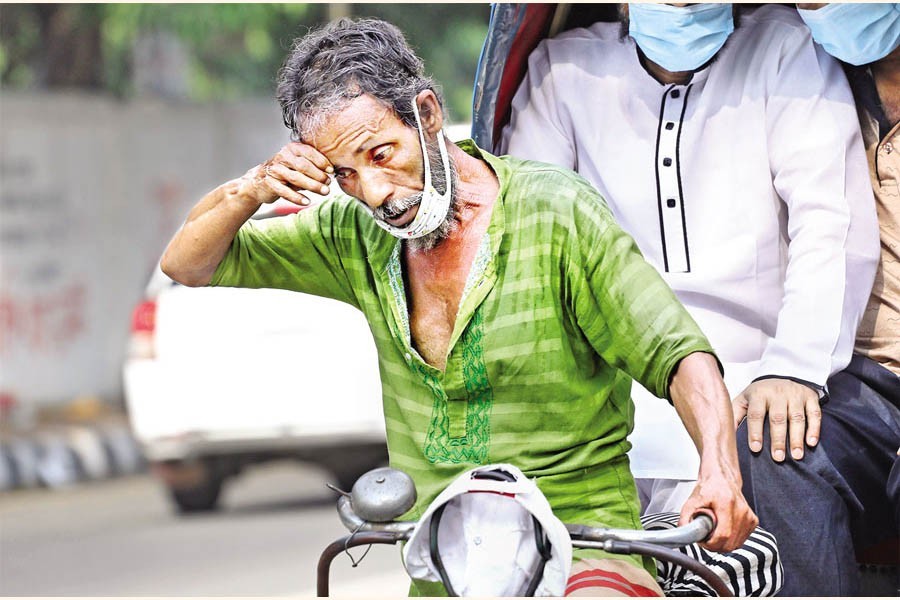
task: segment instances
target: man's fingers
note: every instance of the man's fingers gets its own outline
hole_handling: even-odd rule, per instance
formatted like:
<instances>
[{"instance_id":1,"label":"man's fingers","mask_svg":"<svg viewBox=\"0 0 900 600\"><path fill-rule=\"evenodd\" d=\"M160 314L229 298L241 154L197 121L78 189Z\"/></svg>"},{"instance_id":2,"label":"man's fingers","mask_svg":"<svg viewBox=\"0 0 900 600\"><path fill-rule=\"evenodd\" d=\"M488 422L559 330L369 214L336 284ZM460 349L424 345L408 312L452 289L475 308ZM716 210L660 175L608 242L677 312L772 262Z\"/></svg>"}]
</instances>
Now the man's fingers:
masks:
<instances>
[{"instance_id":1,"label":"man's fingers","mask_svg":"<svg viewBox=\"0 0 900 600\"><path fill-rule=\"evenodd\" d=\"M732 551L740 547L748 538L757 525L758 520L753 512L749 510L749 507L742 507L742 509L736 509L730 522L731 526L730 528L721 532L720 539L716 540L717 544L716 550L722 552L727 552Z\"/></svg>"},{"instance_id":2,"label":"man's fingers","mask_svg":"<svg viewBox=\"0 0 900 600\"><path fill-rule=\"evenodd\" d=\"M316 177L311 176L305 172L300 172L290 167L280 163L273 163L267 167L267 174L297 190L305 190L322 195L327 195L329 191L327 184L328 180L326 175L324 182L317 177L320 175L325 176L320 172L315 173Z\"/></svg>"},{"instance_id":3,"label":"man's fingers","mask_svg":"<svg viewBox=\"0 0 900 600\"><path fill-rule=\"evenodd\" d=\"M711 513L714 519L715 527L709 539L701 544L705 547L717 551L730 551L743 544L758 523L758 519L749 506L740 491L740 481L733 481L723 487L722 483L727 482L716 478L709 479L701 477L694 491L684 504L680 514L679 525L685 525L698 513Z\"/></svg>"},{"instance_id":4,"label":"man's fingers","mask_svg":"<svg viewBox=\"0 0 900 600\"><path fill-rule=\"evenodd\" d=\"M734 537L731 530L724 525L717 525L712 536L705 542L701 544L708 549L719 552L723 552L732 550L736 547L733 542Z\"/></svg>"},{"instance_id":5,"label":"man's fingers","mask_svg":"<svg viewBox=\"0 0 900 600\"><path fill-rule=\"evenodd\" d=\"M803 398L791 394L788 403L788 416L789 440L791 451L791 456L796 460L802 459L804 454L804 450L806 427L806 408Z\"/></svg>"},{"instance_id":6,"label":"man's fingers","mask_svg":"<svg viewBox=\"0 0 900 600\"><path fill-rule=\"evenodd\" d=\"M312 165L322 172L331 174L333 171L333 167L327 158L312 146L301 142L291 142L286 148L293 156L307 160Z\"/></svg>"},{"instance_id":7,"label":"man's fingers","mask_svg":"<svg viewBox=\"0 0 900 600\"><path fill-rule=\"evenodd\" d=\"M767 408L765 400L760 398L755 394L741 394L747 398L747 407L746 412L748 443L752 452L761 452L763 448L763 432Z\"/></svg>"},{"instance_id":8,"label":"man's fingers","mask_svg":"<svg viewBox=\"0 0 900 600\"><path fill-rule=\"evenodd\" d=\"M700 545L713 551L722 552L731 551L741 546L756 526L756 518L752 511L743 507L731 506L727 508L720 508L716 513L716 525L709 539Z\"/></svg>"},{"instance_id":9,"label":"man's fingers","mask_svg":"<svg viewBox=\"0 0 900 600\"><path fill-rule=\"evenodd\" d=\"M773 459L778 462L782 462L785 458L786 454L786 441L788 430L788 416L786 403L782 397L769 405L769 418L771 445L771 454Z\"/></svg>"},{"instance_id":10,"label":"man's fingers","mask_svg":"<svg viewBox=\"0 0 900 600\"><path fill-rule=\"evenodd\" d=\"M310 204L310 199L305 195L277 180L270 176L267 176L267 183L272 192L278 195L278 196L295 204L305 207Z\"/></svg>"},{"instance_id":11,"label":"man's fingers","mask_svg":"<svg viewBox=\"0 0 900 600\"><path fill-rule=\"evenodd\" d=\"M292 142L284 147L274 156L262 166L263 177L271 189L284 198L301 205L309 205L309 200L303 192L325 195L329 194L330 173L333 173L333 168L328 159L311 146L297 142ZM289 192L282 193L287 188Z\"/></svg>"},{"instance_id":12,"label":"man's fingers","mask_svg":"<svg viewBox=\"0 0 900 600\"><path fill-rule=\"evenodd\" d=\"M734 420L734 426L736 430L747 415L747 400L745 394L740 394L732 401L732 405Z\"/></svg>"},{"instance_id":13,"label":"man's fingers","mask_svg":"<svg viewBox=\"0 0 900 600\"><path fill-rule=\"evenodd\" d=\"M730 545L734 539L733 529L736 524L734 520L736 516L734 512L733 502L722 503L713 501L709 506L705 506L694 510L694 515L698 512L703 512L712 513L714 520L714 528L708 539L700 544L704 547L716 551L722 551L733 548Z\"/></svg>"},{"instance_id":14,"label":"man's fingers","mask_svg":"<svg viewBox=\"0 0 900 600\"><path fill-rule=\"evenodd\" d=\"M807 422L806 433L806 443L812 447L817 444L820 434L822 416L819 397L817 393L813 392L813 396L806 400L806 418Z\"/></svg>"},{"instance_id":15,"label":"man's fingers","mask_svg":"<svg viewBox=\"0 0 900 600\"><path fill-rule=\"evenodd\" d=\"M317 185L327 184L329 180L329 173L305 157L299 157L288 154L287 156L281 157L275 162L284 168L284 173L289 177L301 176ZM317 189L312 186L311 190Z\"/></svg>"},{"instance_id":16,"label":"man's fingers","mask_svg":"<svg viewBox=\"0 0 900 600\"><path fill-rule=\"evenodd\" d=\"M806 445L813 446L818 442L821 423L821 411L816 392L805 385L781 378L770 378L753 382L732 402L736 420L741 411L746 411L748 445L753 452L761 451L763 444L763 426L768 413L771 442L770 452L774 461L781 462L785 460L788 443L792 458L799 460L803 458Z\"/></svg>"},{"instance_id":17,"label":"man's fingers","mask_svg":"<svg viewBox=\"0 0 900 600\"><path fill-rule=\"evenodd\" d=\"M758 524L758 519L746 503L742 502L731 503L726 507L721 507L716 513L717 522L712 537L701 545L709 549L720 552L733 551L744 543Z\"/></svg>"}]
</instances>

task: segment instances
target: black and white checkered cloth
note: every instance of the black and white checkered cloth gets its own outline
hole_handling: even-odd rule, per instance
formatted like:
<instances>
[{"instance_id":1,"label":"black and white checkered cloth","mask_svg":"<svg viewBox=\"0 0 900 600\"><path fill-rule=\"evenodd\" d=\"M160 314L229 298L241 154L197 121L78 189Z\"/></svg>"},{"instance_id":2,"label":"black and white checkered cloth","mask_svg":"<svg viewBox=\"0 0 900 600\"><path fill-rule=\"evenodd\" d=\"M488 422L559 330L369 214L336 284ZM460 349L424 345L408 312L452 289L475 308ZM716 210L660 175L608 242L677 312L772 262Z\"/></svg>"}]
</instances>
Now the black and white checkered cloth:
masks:
<instances>
[{"instance_id":1,"label":"black and white checkered cloth","mask_svg":"<svg viewBox=\"0 0 900 600\"><path fill-rule=\"evenodd\" d=\"M732 552L720 553L707 550L694 543L677 550L701 562L719 575L737 597L758 596L773 596L781 589L783 582L783 571L776 541L773 535L758 526L741 547ZM700 577L681 567L664 561L656 560L658 582L666 596L714 596L718 595ZM641 516L641 521L646 530L670 529L677 526L679 515L675 513L658 513Z\"/></svg>"}]
</instances>

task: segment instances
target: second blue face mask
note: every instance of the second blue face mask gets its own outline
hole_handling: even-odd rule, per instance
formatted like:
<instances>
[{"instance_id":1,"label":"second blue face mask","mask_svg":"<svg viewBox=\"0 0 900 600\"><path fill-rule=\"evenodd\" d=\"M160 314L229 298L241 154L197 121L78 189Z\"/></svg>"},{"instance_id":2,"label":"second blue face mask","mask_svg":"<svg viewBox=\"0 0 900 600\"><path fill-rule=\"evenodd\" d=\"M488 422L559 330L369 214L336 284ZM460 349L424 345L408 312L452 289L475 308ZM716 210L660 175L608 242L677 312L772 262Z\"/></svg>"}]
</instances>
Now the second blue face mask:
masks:
<instances>
[{"instance_id":1,"label":"second blue face mask","mask_svg":"<svg viewBox=\"0 0 900 600\"><path fill-rule=\"evenodd\" d=\"M831 55L845 62L855 65L861 65L874 62L886 56L900 45L900 5L891 3L854 3L852 4L831 4L816 10L798 9L798 12L811 31L813 39L821 45Z\"/></svg>"},{"instance_id":2,"label":"second blue face mask","mask_svg":"<svg viewBox=\"0 0 900 600\"><path fill-rule=\"evenodd\" d=\"M670 72L693 71L709 61L721 48L734 29L732 4L697 4L684 7L675 7L662 4L631 3L629 7L629 33L647 58Z\"/></svg>"}]
</instances>

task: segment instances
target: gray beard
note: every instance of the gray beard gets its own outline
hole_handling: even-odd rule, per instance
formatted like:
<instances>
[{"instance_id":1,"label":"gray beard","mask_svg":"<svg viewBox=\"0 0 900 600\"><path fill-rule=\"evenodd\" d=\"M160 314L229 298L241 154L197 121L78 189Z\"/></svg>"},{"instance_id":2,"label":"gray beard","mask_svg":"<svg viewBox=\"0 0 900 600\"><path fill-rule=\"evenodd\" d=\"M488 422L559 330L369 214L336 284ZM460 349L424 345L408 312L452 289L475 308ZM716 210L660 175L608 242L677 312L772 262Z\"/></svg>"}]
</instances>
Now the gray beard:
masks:
<instances>
[{"instance_id":1,"label":"gray beard","mask_svg":"<svg viewBox=\"0 0 900 600\"><path fill-rule=\"evenodd\" d=\"M453 159L449 158L451 181L451 194L450 205L445 217L435 230L421 237L404 240L410 249L416 251L427 251L433 249L456 229L457 223L456 217L458 212L458 175ZM399 215L409 208L421 203L423 191L409 196L391 201L373 210L373 217L383 221L387 218ZM434 167L431 173L432 179L432 185L440 194L446 190L447 182L437 142L425 143L430 163Z\"/></svg>"}]
</instances>

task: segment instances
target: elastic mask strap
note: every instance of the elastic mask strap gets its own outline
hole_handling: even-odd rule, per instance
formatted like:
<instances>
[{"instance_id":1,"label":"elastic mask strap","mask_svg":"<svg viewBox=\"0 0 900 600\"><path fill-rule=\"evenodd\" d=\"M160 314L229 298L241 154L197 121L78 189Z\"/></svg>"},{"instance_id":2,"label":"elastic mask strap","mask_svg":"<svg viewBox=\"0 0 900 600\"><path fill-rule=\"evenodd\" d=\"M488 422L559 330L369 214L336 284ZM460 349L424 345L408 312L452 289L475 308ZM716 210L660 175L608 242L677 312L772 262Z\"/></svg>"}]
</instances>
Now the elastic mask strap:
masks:
<instances>
[{"instance_id":1,"label":"elastic mask strap","mask_svg":"<svg viewBox=\"0 0 900 600\"><path fill-rule=\"evenodd\" d=\"M476 479L489 480L505 482L514 482L517 480L513 475L506 471L501 469L491 469L493 470L477 471L471 474L471 478Z\"/></svg>"},{"instance_id":2,"label":"elastic mask strap","mask_svg":"<svg viewBox=\"0 0 900 600\"><path fill-rule=\"evenodd\" d=\"M440 521L447 504L443 504L435 510L432 516L429 529L429 546L431 559L437 570L443 584L449 596L453 597L457 597L458 595L453 588L440 556L438 548L438 533Z\"/></svg>"},{"instance_id":3,"label":"elastic mask strap","mask_svg":"<svg viewBox=\"0 0 900 600\"><path fill-rule=\"evenodd\" d=\"M528 597L534 596L536 590L543 577L546 564L550 560L552 553L552 546L541 525L537 518L532 515L532 518L534 526L535 540L540 558L534 574L524 595Z\"/></svg>"},{"instance_id":4,"label":"elastic mask strap","mask_svg":"<svg viewBox=\"0 0 900 600\"><path fill-rule=\"evenodd\" d=\"M449 164L449 159L444 140L443 131L439 132L437 138L442 161L442 165L446 176L446 182L443 194L438 194L437 190L432 187L431 182L431 168L424 135L424 131L421 122L415 98L414 97L412 104L413 113L415 118L419 135L423 155L424 173L424 189L426 192L430 191L439 196L446 195L450 192L451 178Z\"/></svg>"}]
</instances>

